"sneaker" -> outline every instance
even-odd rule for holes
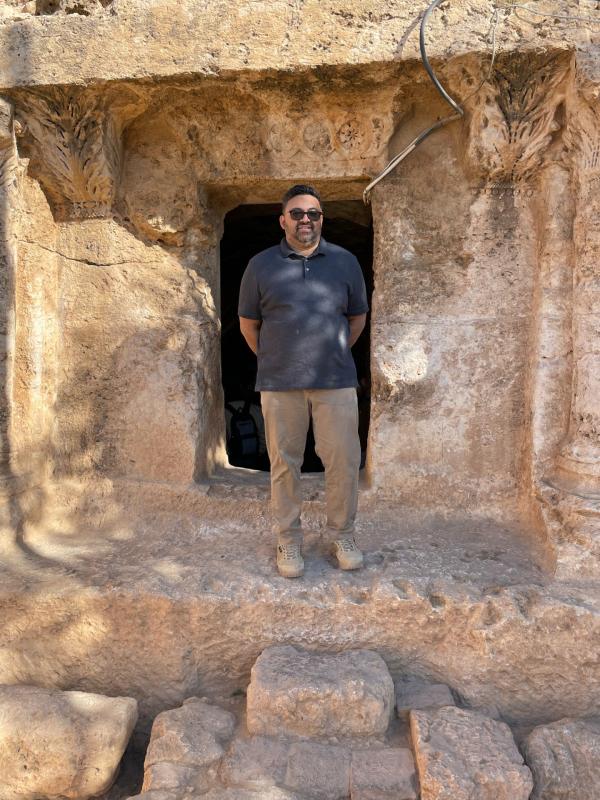
[[[292,578],[302,576],[304,569],[304,561],[301,554],[301,549],[299,544],[279,544],[277,547],[277,565],[280,575],[287,578]]]
[[[339,566],[342,570],[353,570],[362,567],[363,563],[363,554],[356,544],[353,538],[344,538],[333,541],[333,547],[334,553],[337,558]]]

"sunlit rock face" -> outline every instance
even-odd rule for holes
[[[491,10],[487,2],[454,0],[431,15],[425,37],[432,64],[465,113],[432,133],[362,200],[366,185],[422,131],[452,112],[422,68],[414,3],[268,1],[16,0],[0,4],[0,325],[1,580],[0,682],[37,684],[136,696],[147,729],[154,715],[192,695],[234,693],[247,685],[251,666],[266,646],[288,645],[332,652],[360,647],[380,653],[397,678],[410,663],[414,676],[450,686],[472,708],[492,708],[509,721],[529,726],[600,711],[600,693],[593,643],[599,625],[595,580],[600,574],[600,119],[600,63],[597,21],[544,16],[554,8]],[[291,183],[313,183],[324,197],[324,235],[360,254],[370,290],[369,330],[356,345],[365,467],[357,532],[367,553],[365,571],[349,577],[333,572],[321,539],[325,511],[321,478],[308,478],[305,523],[308,550],[305,583],[281,584],[273,566],[266,474],[229,470],[224,407],[230,383],[251,384],[252,362],[240,339],[235,345],[238,282],[251,250],[277,244],[279,199]]]
[[[23,85],[16,77],[6,86],[5,193],[15,282],[6,291],[31,295],[31,302],[16,304],[13,375],[13,461],[25,450],[30,461],[42,449],[41,468],[56,475],[102,472],[108,476],[189,484],[225,463],[220,341],[236,319],[223,320],[220,296],[235,297],[238,274],[219,271],[219,243],[227,211],[245,204],[276,203],[286,185],[303,178],[319,185],[326,203],[358,201],[369,177],[447,107],[415,63],[390,61],[379,66],[344,63],[274,74],[248,69],[186,78],[52,86]],[[450,90],[465,103],[465,115],[431,136],[372,192],[373,252],[369,355],[365,348],[364,402],[371,408],[366,470],[373,490],[404,506],[523,520],[547,547],[549,559],[576,574],[594,573],[593,520],[575,507],[571,483],[591,492],[597,479],[594,334],[595,306],[573,276],[593,248],[584,220],[594,209],[589,187],[594,175],[592,95],[593,60],[556,52],[533,56],[519,50],[496,59],[491,73],[485,58],[456,52],[445,75]],[[108,8],[81,20],[81,25],[117,24]],[[35,37],[37,21],[23,20],[11,24]]]

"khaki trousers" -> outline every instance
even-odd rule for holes
[[[271,501],[275,529],[280,544],[302,543],[301,516],[302,497],[300,475],[310,419],[312,415],[316,452],[324,464],[327,508],[327,534],[330,540],[353,535],[358,493],[358,476],[361,454],[358,432],[358,411],[356,390],[351,388],[324,390],[261,391],[261,402],[265,425],[266,442],[271,465]]]

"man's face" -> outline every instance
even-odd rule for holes
[[[322,211],[319,201],[313,195],[297,195],[288,201],[284,211],[280,216],[280,224],[290,245],[305,248],[313,244],[317,244],[320,238],[323,219],[321,215],[318,220],[310,220],[305,213],[301,219],[297,220],[293,219],[292,212],[297,216],[296,210],[309,211]]]

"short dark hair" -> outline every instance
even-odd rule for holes
[[[294,197],[300,195],[310,195],[316,198],[321,205],[321,199],[320,195],[316,189],[309,185],[296,184],[288,189],[283,196],[282,201],[282,212],[284,212],[288,202]]]

